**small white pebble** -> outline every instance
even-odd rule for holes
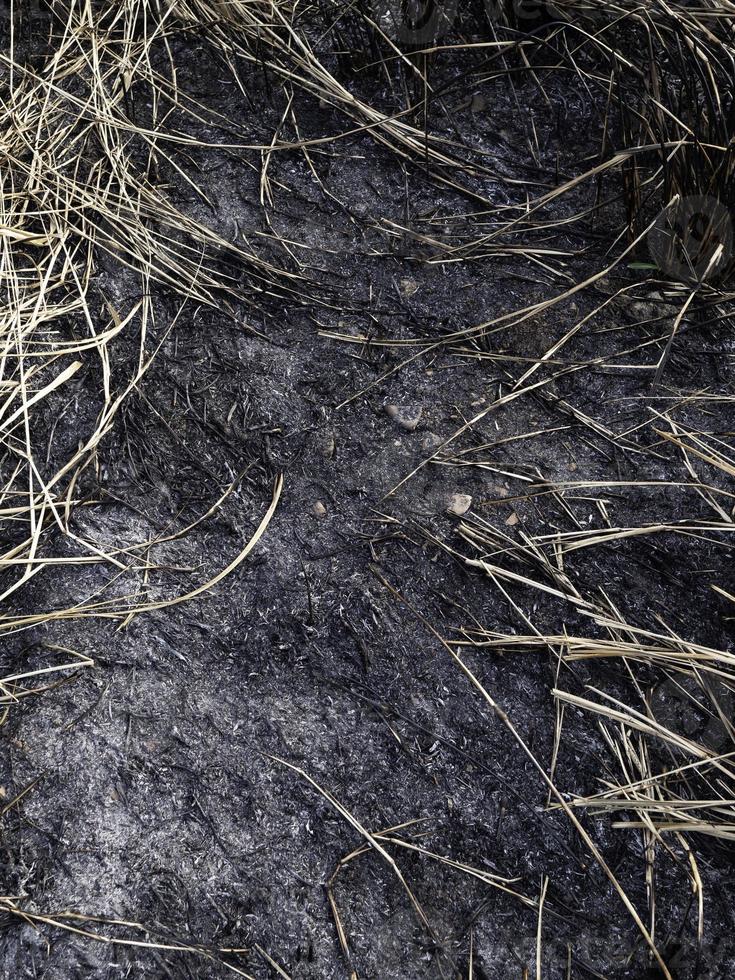
[[[449,498],[449,502],[447,508],[447,513],[456,516],[460,517],[467,513],[472,504],[472,495],[456,493]]]

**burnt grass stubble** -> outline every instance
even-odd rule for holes
[[[571,945],[573,977],[655,978],[638,932],[563,814],[546,811],[546,790],[531,766],[422,623],[383,586],[375,569],[445,636],[475,621],[501,632],[525,631],[514,610],[492,584],[426,539],[422,529],[462,550],[445,501],[454,492],[471,494],[475,511],[501,527],[515,510],[525,534],[567,527],[550,498],[508,503],[524,486],[519,478],[477,468],[425,467],[394,496],[383,495],[432,451],[431,435],[447,437],[513,377],[503,363],[458,357],[445,347],[417,359],[343,408],[335,407],[415,351],[344,343],[319,335],[319,329],[387,338],[435,336],[528,304],[549,292],[546,274],[519,258],[427,266],[428,248],[385,232],[385,220],[421,224],[429,215],[460,215],[476,205],[433,184],[418,165],[407,166],[366,136],[352,136],[313,154],[327,197],[298,153],[273,155],[269,172],[276,191],[269,221],[304,264],[313,300],[258,298],[267,315],[256,316],[244,292],[236,317],[190,303],[86,478],[92,505],[76,515],[78,533],[130,542],[203,512],[236,474],[242,481],[221,512],[185,539],[156,549],[155,559],[172,570],[151,587],[164,598],[228,564],[263,512],[276,473],[284,473],[285,490],[276,515],[252,558],[202,600],[135,618],[126,628],[85,620],[19,634],[2,647],[4,673],[43,660],[45,643],[86,652],[96,663],[8,716],[1,782],[8,800],[37,779],[32,790],[2,817],[3,891],[45,915],[67,910],[142,923],[153,941],[254,950],[228,959],[254,977],[275,976],[256,943],[296,979],[348,976],[324,887],[341,859],[363,842],[312,786],[270,757],[302,767],[373,832],[417,819],[423,847],[511,878],[532,899],[549,876],[543,928],[544,976],[563,977]],[[395,877],[376,853],[357,857],[340,872],[333,890],[358,976],[392,980],[438,976],[450,960],[467,976],[472,947],[474,977],[496,980],[534,975],[537,911],[419,854],[394,854],[444,947],[442,955],[421,927]],[[490,414],[457,447],[564,425],[568,428],[500,447],[491,456],[498,471],[551,479],[682,479],[679,456],[625,453],[563,413],[558,396],[617,431],[634,426],[679,390],[728,390],[729,340],[716,324],[681,332],[657,399],[646,374],[630,370],[585,370]],[[655,627],[657,613],[682,634],[719,647],[730,643],[727,609],[708,587],[707,568],[729,572],[729,553],[672,535],[630,540],[572,563],[577,580],[605,589],[633,624]],[[573,76],[548,77],[549,108],[531,78],[483,87],[483,107],[471,104],[471,81],[453,86],[431,120],[437,132],[456,124],[491,155],[500,173],[535,173],[527,141],[533,114],[543,152],[541,180],[599,146],[600,111]],[[6,978],[225,977],[226,966],[195,954],[108,945],[10,918],[1,935],[0,973]],[[700,948],[686,868],[662,852],[657,863],[658,942],[677,978],[728,977],[734,964],[732,858],[725,848],[697,841],[706,887],[706,934]],[[298,267],[268,233],[258,198],[258,171],[228,152],[194,150],[188,154],[211,210],[171,171],[161,175],[177,203],[233,240],[237,236],[296,271]],[[552,656],[478,651],[466,657],[543,762],[550,760],[554,728]],[[249,105],[207,47],[180,42],[179,84],[265,142],[282,117],[285,95],[257,71],[242,69]],[[568,709],[556,774],[563,791],[593,793],[610,763],[594,720]],[[638,834],[610,829],[611,818],[582,818],[645,919],[644,859]],[[614,525],[708,515],[672,490],[605,492]],[[97,566],[61,568],[29,582],[18,609],[48,608],[99,589],[105,580]],[[565,307],[486,340],[486,349],[536,357],[569,326]],[[574,610],[520,589],[513,594],[541,630],[583,632],[590,627]],[[583,253],[569,263],[575,278],[601,267],[609,239],[602,223],[553,242]],[[136,281],[100,253],[98,293],[126,309],[135,301]],[[63,415],[60,449],[99,407],[96,380],[81,375],[77,400]],[[333,110],[297,93],[293,104],[303,135],[319,136],[343,126]],[[586,331],[566,350],[569,358],[590,359],[618,342],[616,333]],[[581,666],[565,680],[572,691],[601,679],[626,690],[617,666]],[[582,313],[635,273],[623,268],[576,299]],[[646,335],[624,304],[615,304],[596,327],[627,326],[632,344]],[[418,428],[407,432],[384,412],[386,404],[423,408]],[[181,303],[157,286],[158,331],[165,329]],[[459,55],[434,66],[449,79],[469,71]],[[138,351],[135,337],[117,347],[120,375]],[[571,502],[579,521],[600,521],[593,501]],[[696,429],[703,415],[693,404],[677,418]],[[508,187],[487,180],[482,192],[506,201]]]

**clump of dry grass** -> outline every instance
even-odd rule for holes
[[[228,309],[228,297],[240,296],[243,271],[248,285],[245,301],[257,307],[260,295],[289,289],[291,275],[221,237],[177,208],[154,180],[157,160],[170,161],[170,145],[193,142],[165,124],[173,109],[193,110],[178,98],[174,67],[166,77],[155,67],[178,25],[156,5],[136,1],[113,6],[57,1],[42,24],[49,30],[48,53],[42,64],[16,58],[16,44],[0,56],[3,147],[6,161],[2,176],[2,360],[0,428],[2,447],[3,603],[7,603],[30,580],[58,562],[107,563],[118,577],[143,565],[150,540],[110,550],[81,537],[74,529],[73,510],[87,501],[81,487],[85,471],[95,469],[97,449],[115,423],[123,405],[143,380],[164,340],[155,330],[157,311],[153,297],[157,283],[181,297],[180,314],[191,301]],[[58,426],[36,425],[41,412],[56,411],[78,395],[80,378],[94,379],[98,408],[92,425],[70,452],[58,450]],[[72,608],[36,611],[26,616],[5,615],[0,620],[3,633],[60,618],[101,614],[123,619],[146,606],[145,593],[110,600],[97,596]],[[105,252],[132,281],[140,298],[121,310],[105,298],[101,320],[94,271],[99,253]],[[139,352],[125,379],[115,369],[115,343],[123,336],[137,336]],[[151,95],[151,115],[144,124],[134,121],[130,96],[144,91]],[[73,542],[76,557],[56,557],[55,550],[62,539]]]
[[[518,462],[509,469],[493,459],[492,443],[457,452],[446,446],[433,462],[445,466],[477,466],[523,481],[518,494],[496,501],[504,507],[552,500],[557,513],[574,517],[573,502],[581,500],[598,503],[605,526],[537,534],[498,525],[493,518],[474,514],[463,519],[457,529],[463,545],[455,549],[424,531],[431,540],[489,579],[521,625],[519,633],[504,633],[474,622],[448,642],[457,655],[546,652],[557,666],[555,689],[557,727],[550,773],[555,777],[559,750],[564,744],[564,717],[570,707],[596,718],[611,755],[598,792],[570,797],[573,809],[610,816],[612,829],[641,832],[644,848],[651,938],[656,932],[656,859],[663,852],[686,865],[697,906],[700,939],[704,928],[704,888],[700,867],[702,840],[726,844],[735,838],[735,729],[732,722],[735,703],[735,658],[728,648],[714,648],[678,634],[665,619],[663,607],[656,614],[661,629],[642,628],[624,614],[599,582],[589,578],[590,557],[632,541],[657,537],[686,540],[692,548],[701,545],[710,562],[713,546],[725,556],[732,533],[733,492],[720,485],[717,474],[732,475],[731,451],[722,441],[682,429],[666,415],[655,432],[681,452],[684,469],[680,482],[546,480]],[[656,493],[668,488],[706,502],[714,514],[710,520],[698,518],[614,526],[608,519],[602,492]],[[580,693],[574,665],[587,663],[593,678]],[[556,633],[537,623],[535,596],[544,609],[543,622],[553,618],[560,624]],[[717,573],[709,570],[712,588],[732,602],[735,598],[718,584]],[[573,617],[590,624],[584,633],[566,627]],[[532,432],[519,438],[532,440],[542,433]],[[559,799],[552,806],[567,806]]]

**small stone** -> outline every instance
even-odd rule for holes
[[[630,312],[638,321],[649,320],[659,320],[674,316],[677,312],[677,307],[668,302],[663,292],[657,290],[648,294],[647,299],[633,301],[630,306]]]
[[[514,526],[518,523],[519,517],[515,511],[506,519],[505,524],[509,526]]]
[[[404,429],[408,431],[414,431],[418,426],[423,414],[423,409],[419,406],[409,407],[393,405],[386,405],[385,410],[386,414],[395,421]]]
[[[313,515],[320,518],[326,516],[327,512],[326,506],[324,504],[321,500],[317,500],[314,504],[312,510]]]
[[[321,445],[322,454],[326,460],[333,459],[335,452],[336,444],[334,434],[330,432],[323,437]]]
[[[428,432],[422,439],[421,444],[422,450],[431,451],[435,450],[445,441],[443,437],[433,432]]]
[[[478,93],[473,96],[471,102],[471,111],[474,113],[478,113],[484,111],[486,108],[486,101],[483,95]]]
[[[655,304],[648,303],[644,301],[637,301],[631,304],[630,309],[631,314],[640,322],[658,318],[661,314]]]
[[[472,496],[467,494],[455,493],[449,499],[447,509],[447,513],[456,516],[461,517],[465,515],[472,505],[473,500]]]

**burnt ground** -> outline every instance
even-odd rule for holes
[[[477,204],[438,186],[365,135],[352,135],[311,154],[321,187],[300,152],[274,154],[269,165],[274,203],[264,210],[258,201],[260,157],[194,149],[183,157],[211,202],[211,208],[170,172],[171,195],[195,217],[309,278],[302,297],[267,300],[262,318],[244,301],[235,314],[188,304],[87,476],[90,505],[76,511],[75,532],[109,544],[146,539],[204,513],[235,476],[240,482],[220,510],[182,539],[153,547],[152,597],[179,595],[225,566],[242,548],[267,506],[277,473],[285,477],[280,506],[252,556],[202,599],[135,617],[123,627],[103,620],[66,621],[19,633],[4,644],[2,673],[53,662],[52,643],[84,653],[95,662],[9,713],[1,781],[7,801],[31,787],[3,816],[3,890],[28,910],[52,917],[65,910],[141,924],[144,932],[98,924],[104,935],[249,952],[214,955],[108,944],[12,916],[4,924],[0,973],[5,978],[225,977],[230,963],[256,978],[278,976],[269,956],[292,978],[349,977],[325,887],[341,860],[365,841],[313,785],[274,756],[304,771],[372,832],[417,820],[400,834],[426,850],[515,881],[511,887],[534,901],[548,875],[542,934],[543,977],[656,977],[637,929],[564,815],[547,808],[547,788],[421,617],[447,638],[474,624],[504,633],[527,633],[519,607],[541,632],[589,634],[591,628],[573,607],[518,586],[509,587],[517,609],[491,581],[459,560],[468,550],[446,508],[452,493],[470,494],[474,514],[513,537],[606,526],[602,498],[611,526],[709,518],[707,503],[690,490],[624,486],[568,490],[566,511],[549,495],[526,499],[528,483],[569,480],[687,482],[681,454],[656,440],[650,413],[675,408],[678,424],[724,433],[731,429],[727,402],[678,403],[682,392],[730,393],[733,346],[726,327],[700,314],[681,333],[660,387],[642,367],[656,362],[659,346],[565,376],[488,414],[453,443],[455,450],[491,444],[470,466],[426,465],[395,494],[385,495],[446,439],[516,381],[528,363],[480,356],[538,357],[582,315],[627,283],[634,298],[609,304],[559,355],[569,363],[634,348],[658,332],[648,322],[672,313],[646,272],[622,266],[587,291],[532,320],[489,335],[478,346],[443,344],[403,364],[418,348],[380,345],[380,340],[437,337],[528,305],[569,285],[523,257],[429,264],[435,249],[391,231],[390,222],[450,237]],[[356,976],[386,980],[458,975],[497,980],[535,976],[538,910],[463,871],[394,845],[390,850],[432,925],[422,926],[393,870],[378,853],[363,853],[342,867],[333,888]],[[456,79],[433,120],[489,151],[501,176],[481,191],[505,204],[527,191],[505,185],[501,175],[567,173],[598,144],[600,113],[575,77],[548,77],[549,107],[531,77],[482,84],[457,62],[436,65]],[[672,629],[700,643],[731,647],[731,612],[709,586],[731,588],[730,553],[716,542],[663,532],[573,554],[566,567],[585,595],[604,591],[635,626]],[[732,853],[703,839],[695,842],[705,883],[706,936],[697,944],[696,912],[681,850],[658,853],[656,938],[677,979],[728,977],[734,966]],[[464,655],[546,768],[554,746],[556,662],[552,654],[477,649]],[[286,96],[243,68],[250,106],[208,50],[192,41],[182,60],[179,83],[261,141],[279,125]],[[569,709],[555,775],[564,793],[591,793],[612,764],[595,719]],[[610,817],[582,818],[645,919],[644,853],[639,834],[612,829]],[[90,596],[113,575],[93,565],[44,573],[28,583],[17,610],[51,609]],[[584,278],[609,261],[610,231],[600,223],[553,234],[572,278]],[[95,364],[88,364],[62,425],[70,441],[94,414]],[[324,135],[345,127],[334,110],[297,94],[294,102],[302,135]],[[564,668],[564,687],[582,694],[587,683],[626,686],[620,664]],[[135,301],[136,282],[100,255],[99,292],[125,309]],[[181,301],[158,289],[160,337]],[[615,433],[633,432],[623,446],[569,413],[568,405]],[[389,404],[421,419],[412,431],[384,411]],[[138,349],[133,336],[118,346],[120,372]],[[543,157],[538,168],[527,145],[534,118]]]

